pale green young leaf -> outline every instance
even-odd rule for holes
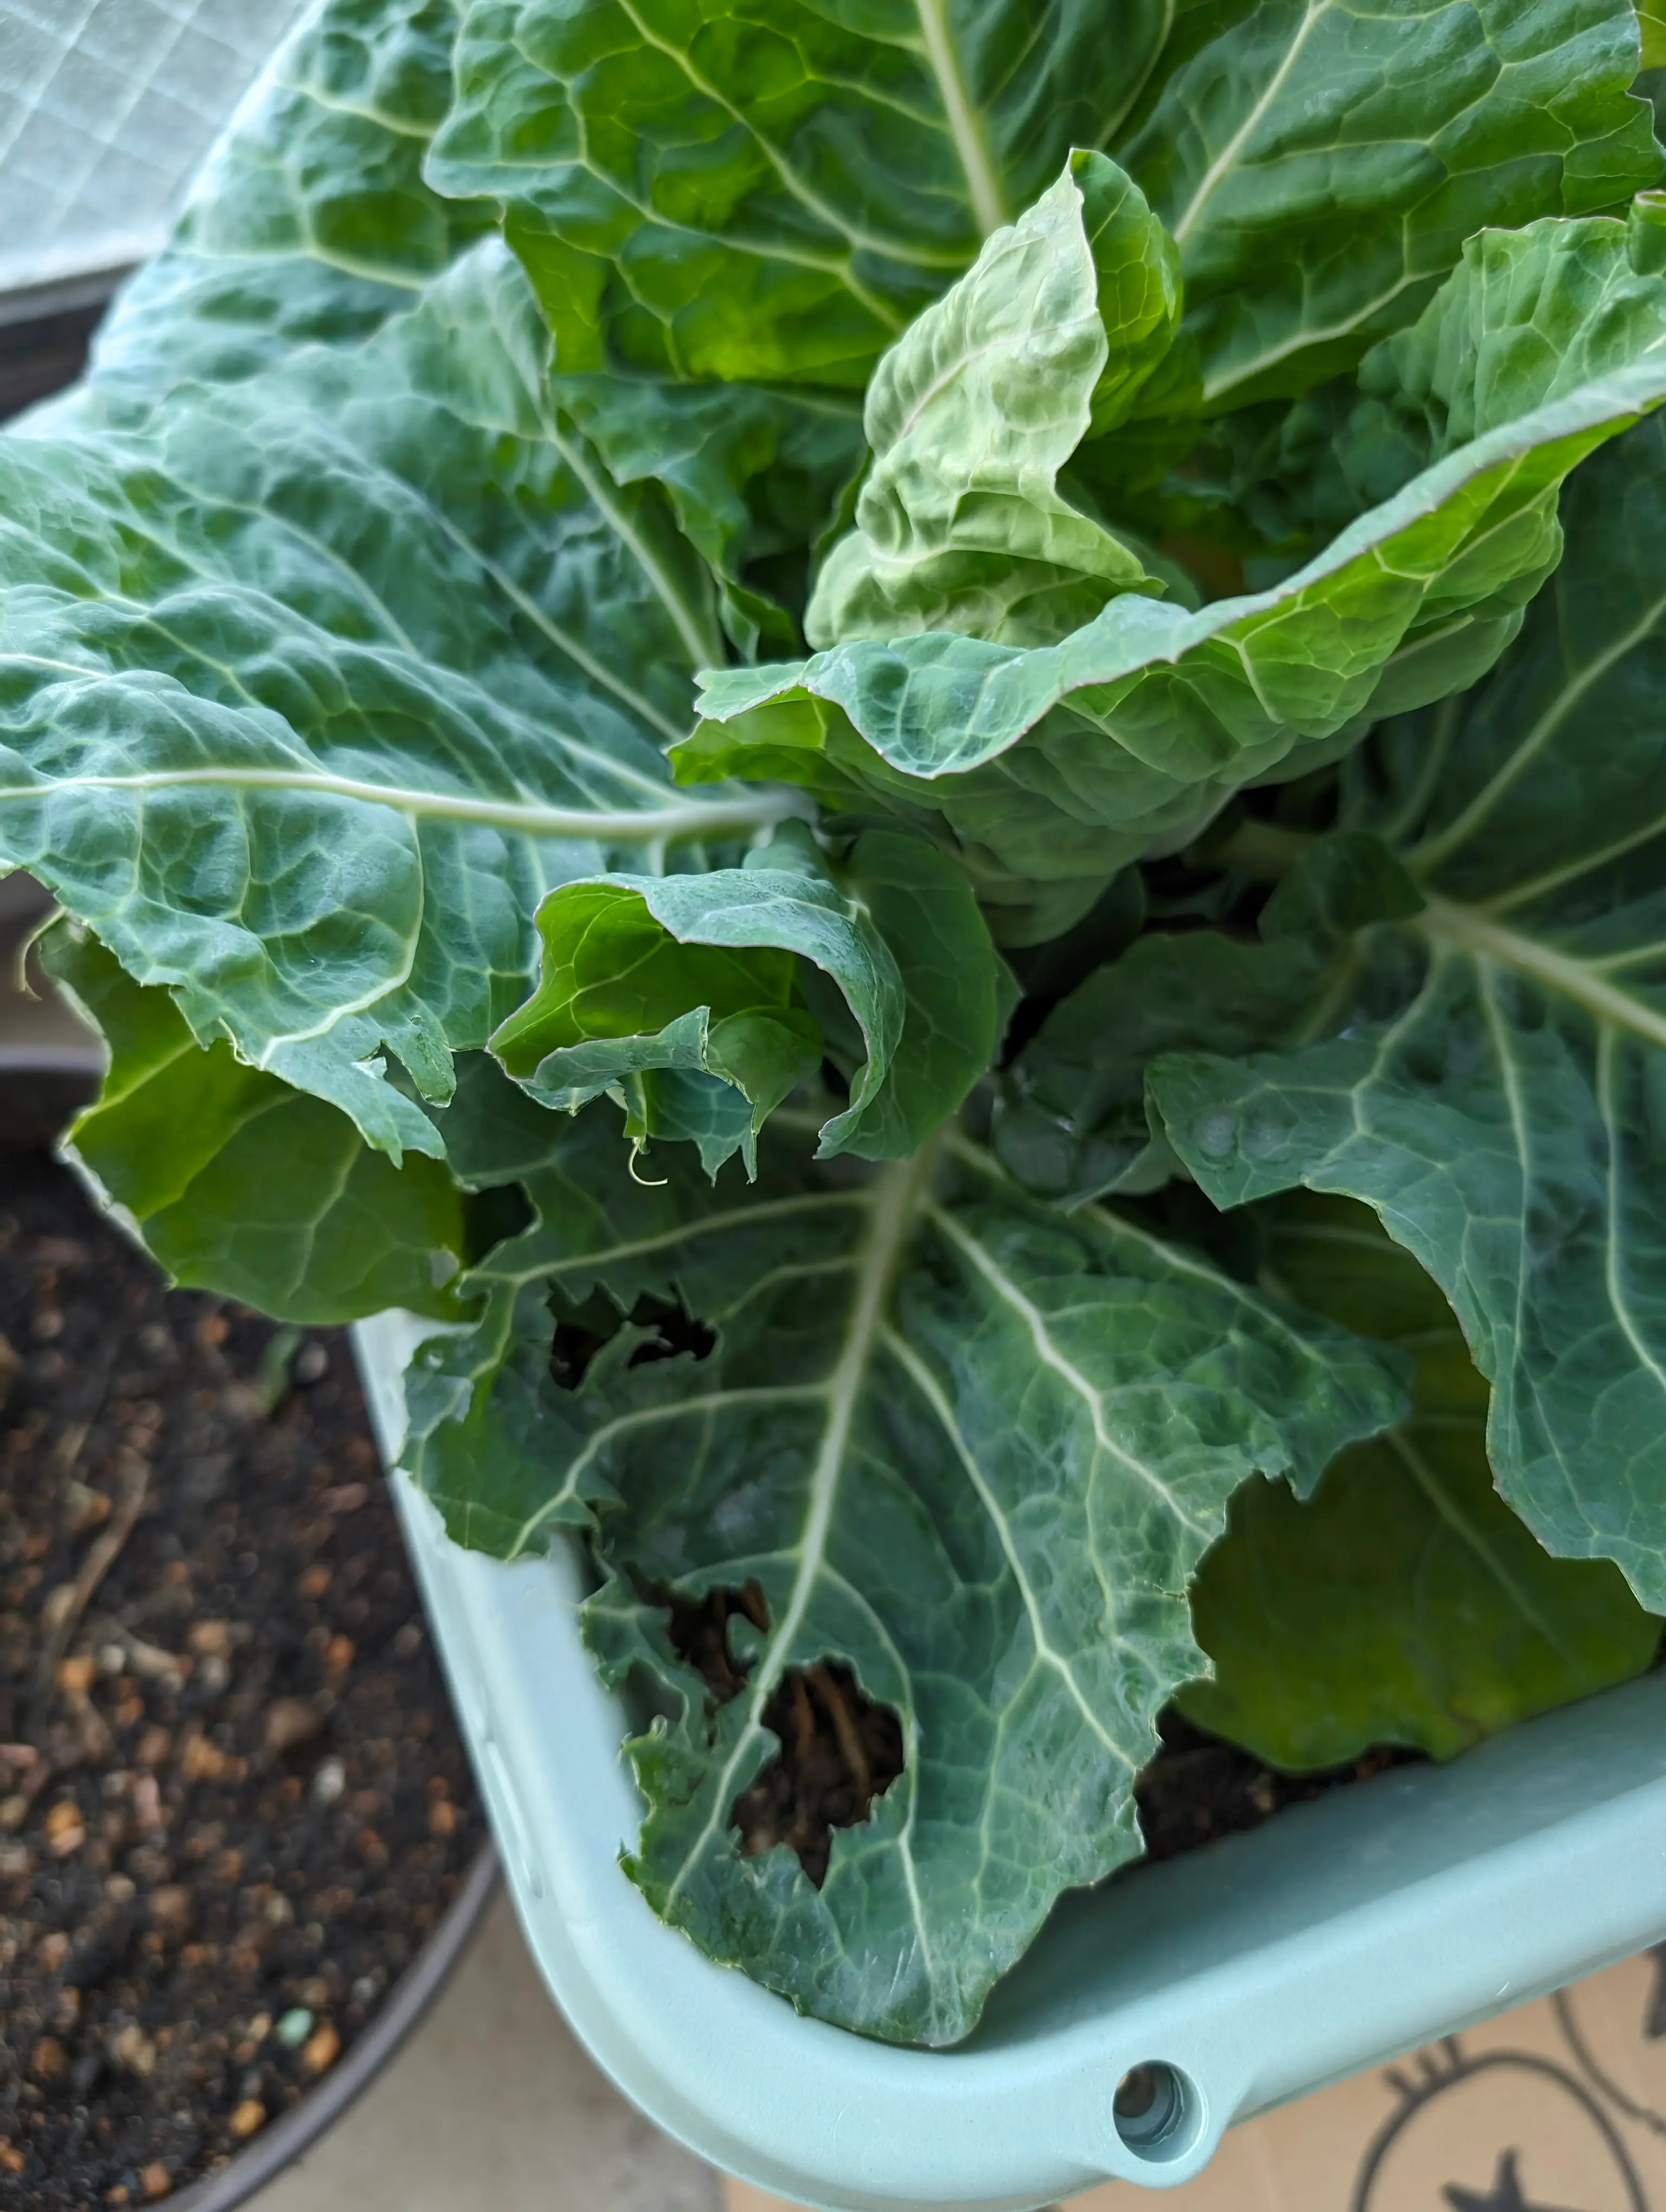
[[[1364,1199],[1447,1291],[1493,1392],[1487,1446],[1501,1492],[1552,1553],[1614,1559],[1645,1605],[1666,1612],[1666,1194],[1659,1176],[1661,1085],[1666,1068],[1666,440],[1651,422],[1579,474],[1568,493],[1568,555],[1512,653],[1481,690],[1389,732],[1361,770],[1354,812],[1393,842],[1425,902],[1411,920],[1365,931],[1351,947],[1339,1016],[1298,1050],[1165,1058],[1152,1070],[1152,1096],[1168,1139],[1211,1197],[1222,1206],[1298,1184]],[[1381,763],[1385,789],[1364,774]]]
[[[1102,143],[1143,91],[1170,20],[1163,0],[1133,0],[1109,36],[1103,12],[1080,0],[1060,0],[1042,15],[1018,0],[844,0],[702,15],[651,0],[475,0],[458,52],[458,102],[431,152],[427,175],[439,190],[496,198],[555,331],[559,370],[606,368],[696,379],[861,389],[880,353],[1057,173],[1072,145]]]
[[[1214,1665],[1213,1679],[1183,1690],[1177,1702],[1189,1718],[1287,1771],[1338,1765],[1385,1741],[1450,1758],[1490,1733],[1643,1672],[1661,1644],[1662,1622],[1639,1607],[1610,1564],[1552,1559],[1494,1490],[1486,1449],[1487,1393],[1445,1297],[1426,1273],[1389,1240],[1363,1206],[1300,1194],[1256,1209],[1267,1254],[1263,1281],[1362,1334],[1400,1346],[1416,1363],[1413,1405],[1405,1419],[1377,1438],[1348,1447],[1327,1470],[1311,1499],[1298,1502],[1283,1483],[1250,1481],[1233,1497],[1226,1534],[1206,1557],[1191,1591],[1195,1630]]]
[[[598,1109],[534,1130],[488,1097],[455,1104],[486,1126],[463,1172],[522,1179],[539,1218],[482,1271],[490,1308],[477,1330],[429,1346],[411,1371],[411,1467],[460,1540],[512,1558],[539,1548],[551,1527],[595,1522],[606,1582],[587,1609],[588,1634],[610,1680],[633,1674],[667,1717],[629,1747],[649,1810],[628,1869],[662,1916],[807,2009],[868,2034],[945,2044],[967,2033],[993,1980],[1025,1948],[1061,1889],[1097,1878],[1139,1850],[1131,1790],[1162,1704],[1200,1665],[1183,1592],[1235,1487],[1255,1468],[1311,1485],[1338,1446],[1397,1418],[1400,1384],[1369,1347],[1104,1212],[1065,1218],[1025,1199],[980,1150],[957,1138],[878,1173],[808,1162],[806,1139],[773,1121],[763,1138],[757,1186],[718,1185],[667,1157],[666,1184],[648,1189],[622,1177]],[[784,1675],[834,1658],[901,1722],[906,1767],[860,1824],[835,1831],[826,1881],[814,1887],[787,1847],[740,1856],[731,1809],[778,1747],[763,1716]],[[769,1625],[733,1654],[747,1679],[725,1705],[673,1653],[646,1589],[693,1600],[754,1583]],[[598,1348],[581,1376],[551,1375],[550,1336],[564,1316]]]
[[[1511,0],[1394,0],[1364,10],[1339,0],[1193,0],[1180,8],[1170,46],[1156,74],[1162,88],[1130,137],[1104,141],[1140,184],[1181,249],[1189,331],[1200,349],[1207,402],[1213,410],[1301,392],[1354,366],[1372,340],[1411,321],[1477,230],[1617,210],[1661,175],[1648,107],[1629,92],[1639,66],[1638,22],[1628,0],[1553,0],[1526,9]]]
[[[463,1196],[441,1164],[414,1152],[398,1167],[371,1147],[338,1109],[239,1060],[228,1042],[198,1043],[167,993],[136,985],[98,941],[60,918],[40,942],[43,965],[103,1036],[112,1057],[100,1097],[72,1122],[64,1140],[75,1161],[143,1237],[147,1248],[176,1282],[242,1300],[282,1319],[312,1324],[340,1323],[396,1306],[448,1321],[469,1311],[456,1289],[465,1258]]]
[[[1555,304],[1560,336],[1578,371],[1546,379],[1529,366],[1496,376],[1488,349],[1466,352],[1480,434],[1435,457],[1297,572],[1268,592],[1216,601],[1196,613],[1127,593],[1061,643],[1027,650],[952,634],[853,641],[781,668],[720,671],[702,678],[702,726],[677,756],[684,780],[748,773],[748,748],[761,745],[764,773],[848,787],[943,821],[992,908],[1012,908],[997,930],[1018,944],[1055,933],[1126,860],[1185,843],[1239,787],[1298,775],[1347,750],[1375,720],[1441,696],[1489,666],[1562,550],[1555,507],[1561,483],[1577,462],[1666,398],[1666,279],[1637,267],[1655,226],[1646,218],[1536,225],[1509,257],[1519,280]],[[1441,329],[1461,326],[1472,294],[1490,289],[1490,254],[1478,252],[1457,270],[1428,314]]]
[[[988,239],[971,270],[914,322],[881,361],[868,387],[864,422],[873,457],[855,507],[855,529],[835,546],[820,572],[805,623],[811,645],[948,629],[1021,646],[1052,642],[1089,620],[1123,590],[1161,591],[1136,552],[1059,493],[1057,476],[1087,433],[1097,398],[1109,417],[1126,410],[1172,338],[1179,300],[1168,242],[1130,183],[1101,155],[1077,155],[1057,182],[1017,221]]]

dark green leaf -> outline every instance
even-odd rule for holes
[[[657,481],[671,501],[681,530],[709,565],[719,582],[726,629],[745,659],[764,647],[791,650],[797,641],[794,623],[807,597],[811,562],[818,541],[835,524],[842,498],[865,454],[860,416],[853,403],[836,395],[782,393],[732,385],[690,386],[593,374],[556,378],[552,396],[599,451],[614,482],[623,486]]]
[[[1524,9],[1514,0],[1394,0],[1364,10],[1335,0],[1183,0],[1158,76],[1163,88],[1134,136],[1115,149],[1181,246],[1189,328],[1198,343],[1211,406],[1237,406],[1264,394],[1294,394],[1355,365],[1371,340],[1412,320],[1477,230],[1618,209],[1661,174],[1647,107],[1628,94],[1639,64],[1637,19],[1626,0],[1556,0]]]
[[[460,1137],[449,1148],[467,1174],[523,1176],[539,1221],[489,1263],[489,1312],[477,1331],[430,1346],[412,1371],[410,1464],[460,1540],[513,1558],[598,1512],[607,1580],[587,1614],[607,1674],[645,1676],[667,1718],[630,1747],[650,1810],[629,1869],[664,1917],[819,2015],[881,2036],[951,2042],[972,2026],[991,1981],[1025,1948],[1060,1889],[1098,1877],[1137,1851],[1131,1789],[1165,1698],[1199,1667],[1183,1592],[1236,1486],[1255,1468],[1310,1486],[1338,1446],[1397,1417],[1399,1384],[1358,1339],[1292,1312],[1114,1215],[1087,1210],[1069,1220],[1025,1200],[979,1149],[957,1137],[879,1174],[810,1164],[779,1116],[764,1135],[756,1189],[716,1188],[672,1161],[665,1186],[641,1189],[619,1176],[593,1112],[536,1133],[500,1104],[471,1097],[454,1106],[485,1125],[472,1161]],[[830,1656],[901,1721],[906,1765],[864,1821],[836,1831],[819,1890],[785,1845],[740,1857],[731,1808],[776,1749],[763,1715],[778,1683]],[[745,1684],[723,1704],[675,1653],[642,1589],[666,1586],[688,1600],[754,1583],[769,1626],[729,1648]],[[575,1388],[550,1371],[556,1321],[593,1352]],[[678,1357],[660,1336],[666,1314],[686,1316]]]
[[[554,330],[562,372],[611,368],[685,378],[861,389],[879,352],[973,259],[981,241],[1034,199],[1075,143],[1102,143],[1143,89],[1167,26],[1158,0],[1134,0],[1109,37],[1102,12],[1077,0],[1059,0],[1042,15],[1019,0],[885,0],[811,7],[792,0],[702,17],[656,0],[476,0],[458,54],[459,103],[435,144],[427,173],[441,190],[503,201],[508,240],[523,258]]]
[[[1335,993],[1354,931],[1384,918],[1418,911],[1421,896],[1376,840],[1359,836],[1337,838],[1324,849],[1324,868],[1311,866],[1276,889],[1261,918],[1261,944],[1247,945],[1218,931],[1145,934],[1117,961],[1102,967],[1058,1006],[1001,1078],[994,1114],[993,1147],[1011,1173],[1031,1190],[1070,1206],[1110,1192],[1138,1193],[1164,1182],[1177,1164],[1160,1128],[1151,1127],[1146,1102],[1146,1070],[1160,1054],[1206,1049],[1229,1055],[1321,1033],[1336,1017]]]

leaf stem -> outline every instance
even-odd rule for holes
[[[208,768],[143,773],[76,775],[0,788],[0,805],[9,801],[42,803],[66,790],[129,790],[145,793],[200,787],[240,791],[264,789],[307,793],[387,807],[414,819],[441,819],[501,828],[539,838],[581,840],[589,842],[650,842],[741,833],[773,825],[791,816],[809,817],[812,805],[802,793],[780,787],[762,787],[731,799],[664,802],[632,809],[589,810],[443,793],[297,769],[232,769]]]
[[[1312,834],[1251,817],[1241,823],[1220,850],[1218,858],[1228,866],[1239,870],[1257,880],[1280,881],[1294,869],[1316,842]]]

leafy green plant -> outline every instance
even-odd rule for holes
[[[1138,1855],[1134,1786],[1166,1707],[1297,1770],[1395,1742],[1437,1754],[1647,1667],[1666,1608],[1666,203],[1630,0],[1388,2],[1369,16],[1319,0],[1055,9],[540,0],[321,0],[222,143],[168,248],[118,301],[84,383],[0,440],[0,863],[36,870],[62,902],[42,952],[112,1054],[72,1149],[174,1275],[313,1322],[404,1305],[445,1323],[409,1372],[406,1465],[458,1540],[509,1559],[575,1540],[595,1568],[585,1629],[602,1677],[654,1717],[629,1744],[646,1812],[628,1870],[664,1917],[806,2008],[879,2037],[953,2041],[1065,1889]],[[786,1841],[742,1852],[739,1808],[767,1791],[809,1683],[843,1729],[855,1804],[814,1865]],[[852,1699],[896,1746],[873,1769]]]

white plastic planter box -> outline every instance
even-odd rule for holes
[[[592,1674],[575,1619],[584,1575],[576,1547],[561,1542],[549,1559],[504,1565],[451,1546],[434,1510],[403,1477],[397,1485],[411,1549],[528,1941],[557,2002],[598,2063],[659,2124],[702,2156],[763,2187],[832,2212],[949,2212],[949,2208],[1037,2208],[1113,2177],[1162,2186],[1195,2175],[1232,2123],[1529,1998],[1666,1936],[1666,1673],[1511,1730],[1448,1767],[1399,1767],[1239,1835],[1066,1900],[967,2043],[945,2052],[894,2049],[807,2019],[660,1923],[617,1865],[641,1809],[619,1748],[629,1721]],[[400,1371],[423,1326],[392,1315],[359,1328],[359,1353],[390,1462],[404,1428]],[[1139,2065],[1155,2068],[1158,2093],[1140,2118],[1117,2122],[1116,2084]]]

